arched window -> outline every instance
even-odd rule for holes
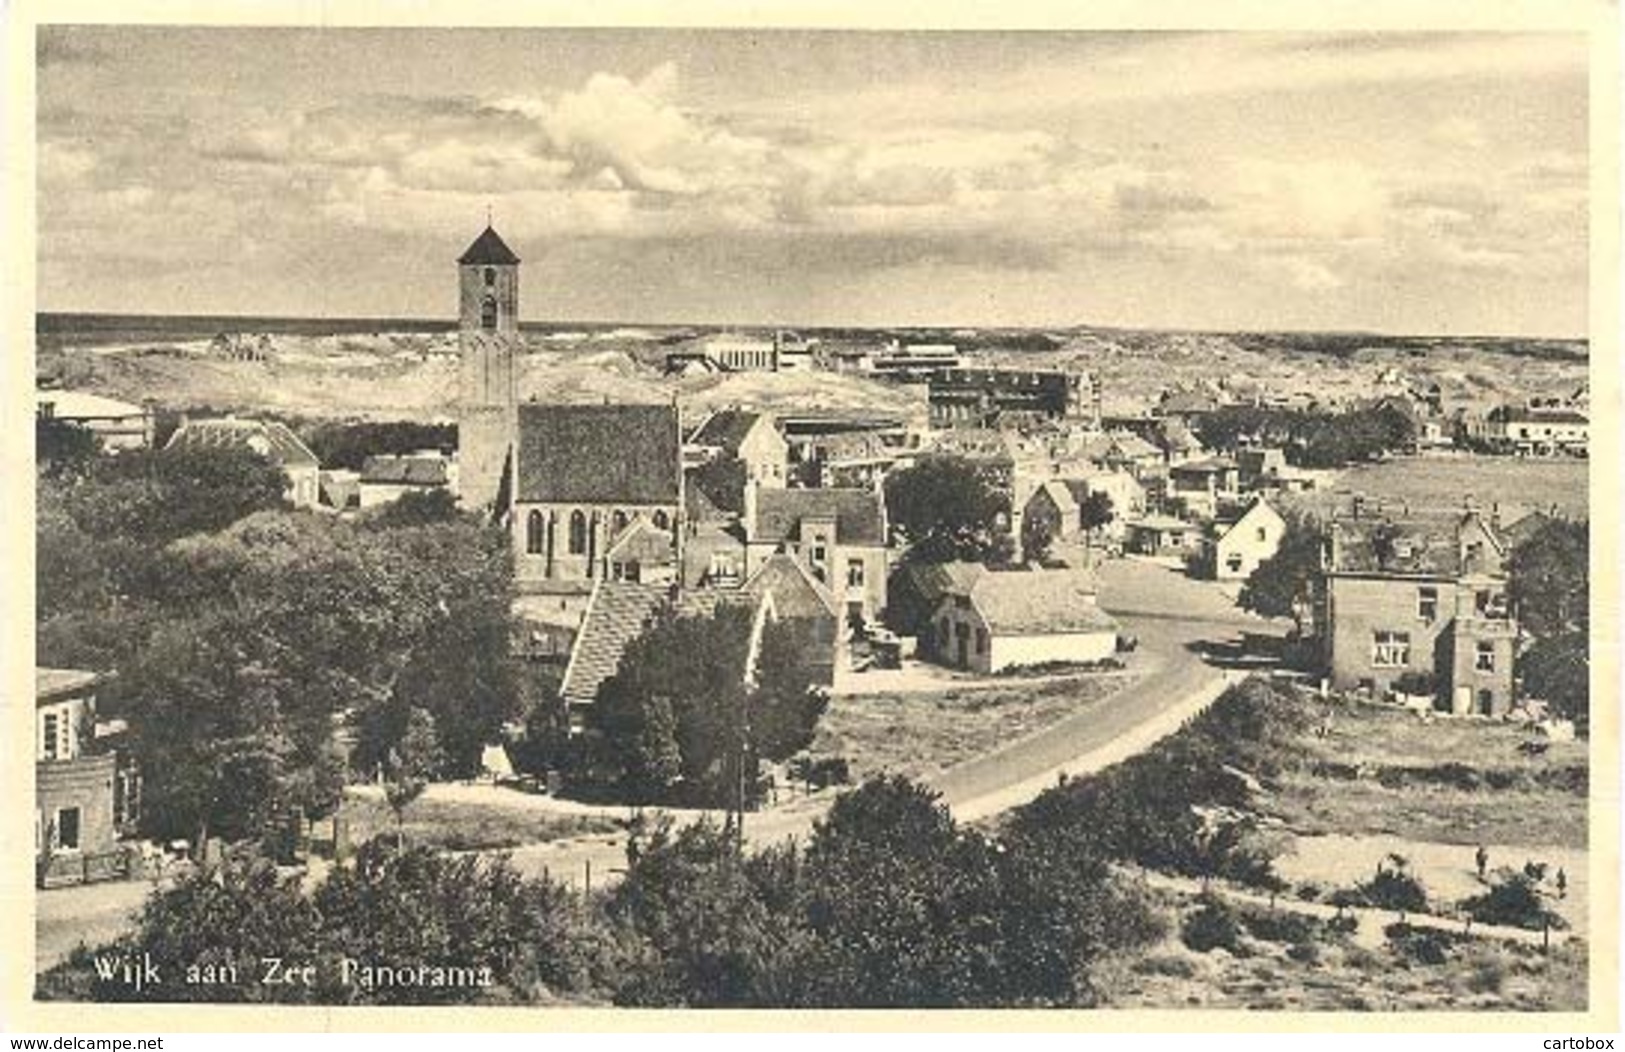
[[[487,296],[484,300],[482,306],[482,317],[481,324],[483,329],[494,331],[497,327],[497,303],[495,297]]]
[[[542,512],[532,509],[527,516],[526,535],[526,552],[533,555],[543,554],[545,543],[545,527]]]
[[[575,509],[571,514],[569,522],[568,551],[570,555],[580,555],[586,553],[587,541],[587,525],[586,518],[583,512]]]
[[[612,519],[612,536],[618,537],[626,527],[628,522],[628,517],[624,511],[618,509],[613,512]]]
[[[652,517],[653,524],[658,528],[662,530],[668,530],[670,526],[670,520],[668,515],[662,510],[657,510]]]

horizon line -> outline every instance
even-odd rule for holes
[[[1486,332],[1460,333],[1399,331],[1371,328],[1233,328],[1082,323],[1047,325],[931,323],[854,324],[779,322],[659,321],[619,319],[559,320],[520,318],[518,325],[554,326],[734,329],[772,329],[886,331],[896,330],[1016,332],[1085,331],[1219,335],[1369,336],[1396,339],[1458,340],[1531,340],[1590,344],[1590,335],[1523,334]],[[92,310],[50,310],[35,308],[36,324],[41,316],[214,320],[331,322],[342,323],[388,322],[456,328],[458,319],[379,315],[326,315],[210,313],[159,313]]]

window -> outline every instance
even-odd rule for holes
[[[1230,572],[1236,573],[1241,570],[1243,563],[1243,557],[1238,553],[1232,553],[1227,557],[1226,564]]]
[[[987,630],[983,628],[976,628],[976,653],[985,655],[988,651],[989,640]]]
[[[498,311],[496,299],[491,296],[486,296],[482,304],[481,328],[494,331],[497,327]]]
[[[526,554],[538,555],[544,553],[545,537],[545,525],[541,511],[532,509],[528,514],[526,521]]]
[[[811,554],[811,559],[814,564],[820,565],[824,563],[827,555],[827,551],[823,543],[817,543],[812,547]]]
[[[1268,538],[1268,532],[1266,527],[1258,527],[1256,531],[1256,539],[1260,542],[1267,542]]]
[[[727,579],[736,578],[739,572],[735,553],[730,551],[714,552],[711,557],[709,575],[713,578],[722,578]]]
[[[48,760],[55,760],[62,757],[59,745],[61,718],[56,712],[48,712],[43,716],[42,743],[42,749],[43,757]]]
[[[578,555],[585,554],[587,545],[587,527],[586,518],[583,512],[578,509],[571,513],[569,521],[568,544],[568,552],[572,555]]]
[[[1410,656],[1410,638],[1407,632],[1377,631],[1374,635],[1372,666],[1380,668],[1396,668],[1408,666]]]
[[[847,581],[848,587],[859,588],[864,586],[865,581],[864,564],[862,559],[853,558],[847,561]]]
[[[626,513],[622,510],[618,509],[613,512],[612,519],[612,536],[618,536],[625,529],[628,523],[628,518]]]
[[[486,288],[494,288],[496,281],[496,273],[494,268],[488,267],[484,269],[484,283]]]
[[[1438,589],[1434,586],[1422,586],[1418,588],[1417,607],[1417,616],[1422,620],[1431,622],[1436,619],[1438,606]]]
[[[1477,642],[1475,657],[1475,671],[1493,673],[1495,669],[1495,644],[1491,641],[1486,640]]]
[[[54,846],[63,851],[78,851],[80,846],[80,809],[75,807],[60,809],[57,814]]]
[[[666,512],[662,510],[657,510],[652,517],[653,525],[662,530],[668,530],[670,526],[670,519]]]
[[[612,576],[614,580],[637,583],[641,580],[641,567],[639,561],[635,560],[617,562],[612,565]]]

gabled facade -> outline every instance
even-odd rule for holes
[[[1239,519],[1221,528],[1212,543],[1211,568],[1213,577],[1218,580],[1246,580],[1260,564],[1274,555],[1279,548],[1286,527],[1285,520],[1267,501],[1260,499],[1255,501]]]
[[[233,417],[187,420],[170,438],[164,449],[242,448],[257,453],[281,469],[288,478],[284,496],[295,508],[316,508],[320,501],[320,465],[315,455],[287,426],[279,422]]]
[[[769,414],[750,412],[738,409],[724,409],[713,413],[689,438],[690,443],[725,456],[739,459],[745,466],[746,483],[754,483],[764,488],[783,488],[786,484],[789,462],[789,446]]]
[[[775,553],[789,553],[832,597],[845,620],[876,621],[885,609],[889,554],[883,498],[877,489],[763,489],[748,487],[745,521],[748,572],[753,573]]]
[[[1102,661],[1117,652],[1117,624],[1097,606],[1092,575],[1076,570],[986,572],[975,576],[968,586],[943,595],[929,627],[921,630],[922,644],[930,636],[926,653],[947,666],[988,674],[1007,668],[1060,662],[1079,663]]]

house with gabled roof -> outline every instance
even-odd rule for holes
[[[320,500],[320,463],[314,454],[284,423],[229,416],[228,417],[188,420],[177,429],[165,445],[165,450],[186,449],[247,449],[263,457],[282,470],[287,478],[286,499],[297,508],[316,508]]]
[[[930,626],[930,647],[925,651],[942,664],[987,674],[1008,668],[1056,663],[1088,663],[1104,660],[1117,652],[1118,627],[1114,619],[1097,605],[1094,574],[1084,569],[993,571],[975,575],[968,585],[952,590],[941,599]]]
[[[802,564],[815,581],[830,592],[844,618],[874,622],[885,608],[889,553],[884,501],[879,489],[768,489],[748,487],[744,519],[748,573],[753,574],[772,555],[785,552]]]
[[[456,491],[456,461],[437,451],[424,451],[410,454],[383,454],[366,457],[358,478],[358,503],[360,508],[365,509],[392,502],[409,493],[426,493],[438,490]]]
[[[1507,599],[1507,548],[1493,522],[1471,510],[1458,518],[1368,519],[1335,521],[1328,526],[1323,570],[1314,596],[1314,622],[1326,673],[1336,688],[1386,691],[1401,686],[1409,693],[1431,693],[1439,710],[1459,714],[1501,715],[1513,706],[1513,666],[1518,630]]]
[[[608,554],[632,523],[640,521],[663,534],[675,566],[682,505],[682,446],[677,409],[670,405],[569,405],[528,403],[518,407],[518,433],[512,477],[511,525],[516,553],[516,575],[520,589],[588,595],[595,581],[610,574]]]
[[[689,437],[690,444],[706,449],[716,455],[740,460],[745,466],[745,482],[754,482],[764,488],[782,488],[786,483],[789,461],[789,446],[769,414],[728,407],[712,413]]]
[[[1215,524],[1215,531],[1203,560],[1214,579],[1231,581],[1247,579],[1260,564],[1274,555],[1279,548],[1286,529],[1285,521],[1272,505],[1259,497],[1233,522]]]

